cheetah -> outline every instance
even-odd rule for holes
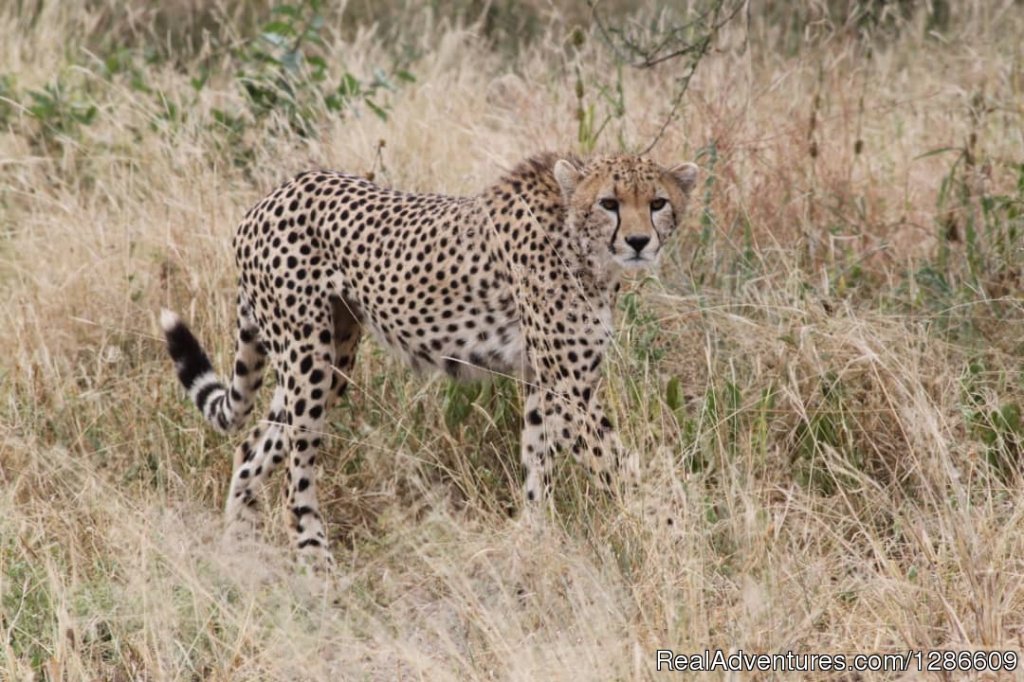
[[[524,505],[528,510],[550,496],[552,460],[558,450],[569,450],[602,490],[635,478],[638,462],[626,454],[599,403],[600,368],[612,336],[612,312],[623,272],[655,264],[668,238],[678,228],[699,171],[692,162],[665,168],[643,157],[624,155],[582,159],[548,153],[525,160],[480,194],[469,197],[406,193],[382,187],[356,175],[324,170],[305,172],[280,186],[246,213],[232,241],[238,271],[237,334],[233,373],[228,383],[219,378],[199,342],[176,314],[163,309],[161,321],[170,355],[189,397],[213,428],[226,434],[240,428],[251,411],[268,357],[277,377],[268,413],[237,447],[226,507],[227,524],[258,524],[261,491],[274,469],[286,464],[289,531],[300,558],[331,565],[324,522],[317,500],[315,466],[325,426],[325,413],[346,388],[365,331],[416,369],[440,369],[456,379],[472,379],[495,373],[518,377],[525,385],[520,459],[525,469]]]

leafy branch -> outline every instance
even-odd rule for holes
[[[248,41],[236,56],[241,65],[237,77],[249,101],[252,112],[260,118],[274,111],[283,111],[293,130],[303,136],[312,136],[319,104],[332,112],[342,112],[360,102],[382,120],[387,120],[387,109],[376,98],[385,91],[395,91],[396,87],[391,77],[381,69],[375,69],[372,79],[361,79],[346,70],[335,87],[329,84],[328,64],[322,54],[327,47],[322,32],[326,29],[322,8],[323,0],[303,0],[299,4],[275,6],[272,12],[273,18],[262,26],[257,37]],[[416,79],[405,69],[396,66],[391,75],[399,82],[410,82]]]

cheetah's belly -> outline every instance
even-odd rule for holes
[[[496,317],[496,324],[483,328],[478,319],[452,316],[441,325],[416,325],[402,319],[383,324],[368,321],[367,325],[379,342],[396,353],[416,370],[440,370],[459,380],[474,380],[490,378],[496,375],[522,377],[529,374],[525,369],[522,334],[517,320]]]
[[[382,346],[394,353],[417,371],[440,370],[459,380],[483,379],[499,375],[527,378],[533,374],[527,366],[520,323],[510,299],[486,296],[467,298],[454,307],[434,306],[421,298],[419,305],[405,308],[383,305],[368,292],[357,287],[348,286],[339,276],[332,280],[334,292],[351,305],[364,328],[372,334]]]

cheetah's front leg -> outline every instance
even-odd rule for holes
[[[623,484],[635,483],[639,466],[636,456],[625,451],[614,429],[601,408],[582,397],[593,395],[593,389],[581,392],[581,396],[576,398],[547,393],[531,387],[524,405],[524,426],[521,446],[522,462],[526,470],[525,495],[527,504],[547,499],[550,493],[552,457],[559,450],[570,450],[575,460],[585,467],[599,489],[612,490]]]
[[[527,505],[546,499],[550,493],[551,479],[551,460],[554,453],[553,440],[545,430],[541,393],[537,388],[531,386],[524,403],[524,426],[521,438],[521,460],[526,472],[524,491]]]
[[[615,429],[599,404],[580,404],[574,405],[577,418],[585,424],[581,434],[572,445],[573,458],[585,466],[600,489],[613,490],[623,486],[636,485],[639,475],[639,462],[636,454],[624,448]]]

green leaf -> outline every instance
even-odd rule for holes
[[[284,47],[288,42],[288,38],[283,34],[276,32],[266,32],[261,34],[261,39],[277,48]],[[253,57],[260,59],[274,59],[271,56],[258,50],[253,50]]]
[[[145,82],[141,73],[137,73],[132,76],[131,82],[131,86],[133,90],[147,94],[151,94],[152,90]]]
[[[678,411],[682,405],[682,400],[681,383],[678,377],[672,377],[669,381],[666,388],[666,403],[672,411]]]
[[[94,120],[98,111],[97,107],[93,105],[89,105],[84,111],[79,111],[75,113],[75,119],[80,123],[88,125]]]
[[[292,24],[284,21],[270,21],[262,27],[262,36],[272,42],[283,39],[282,37],[294,35],[295,31]],[[274,36],[273,40],[269,37]]]
[[[1020,408],[1015,403],[1009,403],[1002,406],[999,412],[999,418],[997,422],[1001,429],[1008,432],[1018,433],[1022,433]]]
[[[737,384],[727,381],[725,386],[725,390],[727,405],[730,411],[734,413],[740,409],[741,403],[741,393]]]
[[[289,50],[280,58],[280,64],[288,71],[294,73],[298,71],[303,61],[303,54],[297,50]]]
[[[928,151],[912,158],[912,160],[917,160],[952,151],[963,152],[963,147],[947,146]]]
[[[472,412],[472,406],[479,396],[481,391],[481,385],[473,383],[462,384],[453,382],[446,387],[445,406],[445,421],[448,428],[453,430],[464,422]]]
[[[394,91],[394,87],[390,81],[386,73],[381,68],[375,68],[373,72],[373,83],[374,87],[382,87]]]
[[[366,97],[365,101],[366,105],[383,121],[388,121],[388,116],[386,110],[372,100]]]
[[[346,99],[354,95],[360,94],[361,90],[361,85],[359,80],[349,72],[346,72],[342,78],[341,82],[338,87],[337,91],[341,97]]]

